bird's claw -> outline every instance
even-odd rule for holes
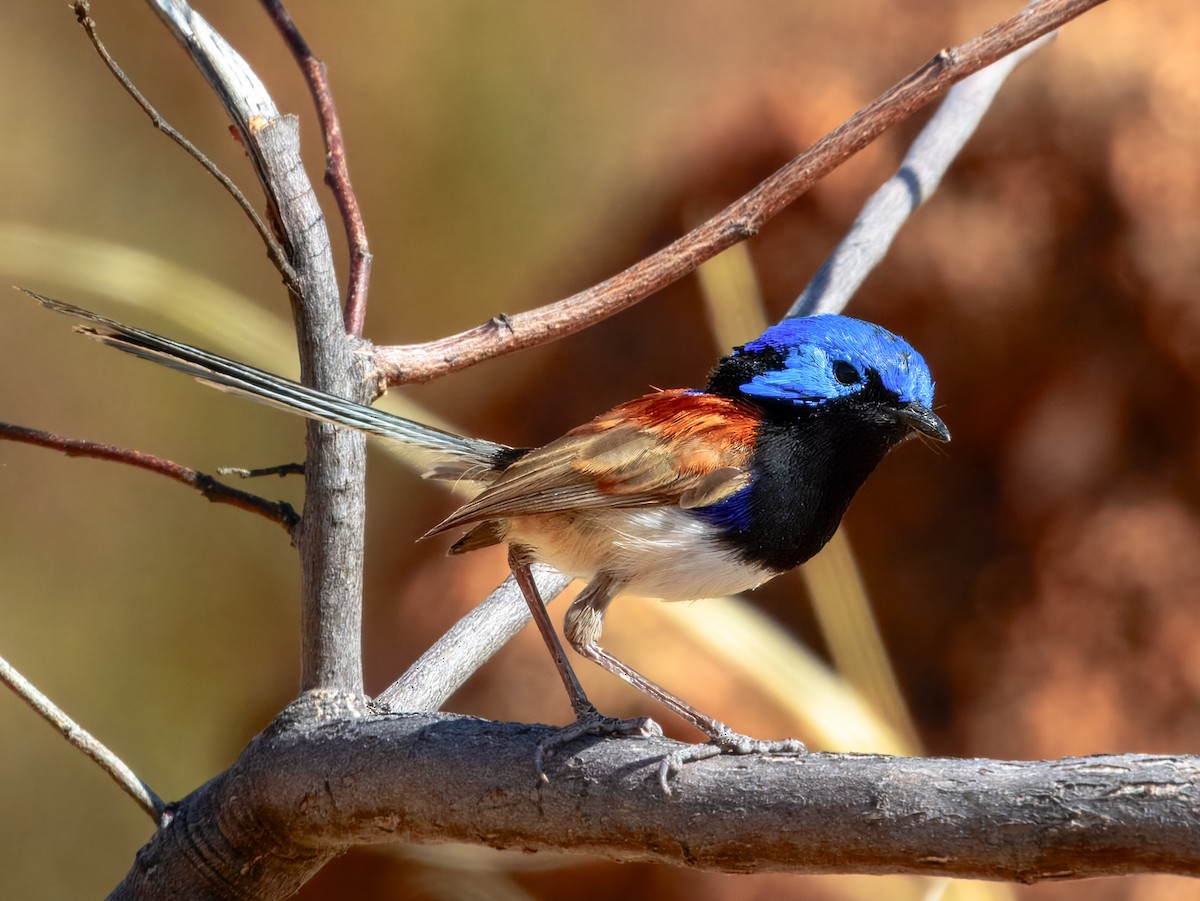
[[[710,744],[721,752],[738,755],[755,754],[800,754],[807,753],[807,747],[797,739],[768,740],[758,739],[726,729],[711,737]]]
[[[722,725],[720,729],[710,736],[710,741],[704,744],[692,745],[664,756],[660,761],[658,771],[659,784],[665,794],[671,795],[670,780],[686,763],[696,762],[725,754],[739,755],[807,754],[807,747],[797,739],[769,740],[758,739],[734,731]]]
[[[650,717],[640,717],[624,719],[606,716],[594,708],[579,711],[575,722],[558,730],[537,745],[534,756],[534,765],[539,781],[543,783],[550,782],[543,767],[546,752],[571,742],[585,735],[595,735],[644,738],[663,736],[662,728]]]

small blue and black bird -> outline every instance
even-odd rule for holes
[[[906,341],[876,325],[837,315],[787,319],[720,359],[703,390],[664,390],[628,401],[538,448],[518,448],[452,434],[330,395],[272,374],[32,293],[44,306],[88,321],[78,329],[106,344],[182,371],[203,382],[286,410],[403,443],[433,456],[429,477],[479,483],[481,492],[427,533],[467,529],[450,550],[453,555],[501,543],[508,545],[510,564],[567,689],[580,728],[617,729],[628,724],[602,717],[590,704],[561,648],[529,571],[539,561],[587,582],[565,615],[564,634],[577,653],[621,677],[701,730],[722,752],[803,751],[799,741],[763,742],[738,734],[660,687],[603,649],[599,643],[607,607],[622,592],[675,601],[725,595],[751,589],[809,559],[829,540],[858,488],[891,448],[914,434],[945,442],[950,432],[932,409],[934,384],[924,359]]]

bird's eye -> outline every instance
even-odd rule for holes
[[[858,370],[849,362],[845,360],[836,360],[833,364],[833,374],[835,378],[840,384],[849,386],[859,383],[862,377]]]

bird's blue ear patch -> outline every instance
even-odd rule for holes
[[[751,486],[746,487],[717,503],[706,507],[695,508],[693,512],[699,515],[712,524],[727,532],[744,533],[752,529],[753,519],[750,505],[751,495]]]
[[[852,385],[844,385],[832,377],[832,362],[823,347],[804,346],[791,349],[785,356],[781,367],[760,373],[741,386],[741,391],[748,396],[769,399],[786,400],[800,403],[813,404],[853,393],[858,390]]]
[[[915,402],[928,407],[932,406],[933,382],[923,358],[903,339],[874,324],[836,315],[790,318],[768,329],[763,335],[733,352],[731,358],[751,356],[763,364],[750,369],[751,377],[739,385],[740,392],[748,397],[788,401],[796,404],[813,405],[856,394],[862,390],[872,374],[877,374],[880,382],[902,402]]]

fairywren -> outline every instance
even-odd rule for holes
[[[518,448],[452,434],[342,399],[257,369],[32,293],[44,306],[89,322],[78,330],[120,350],[165,364],[217,387],[285,410],[407,444],[432,455],[428,477],[478,483],[480,492],[426,534],[465,529],[450,554],[506,543],[511,567],[566,687],[580,727],[610,729],[623,724],[600,716],[590,703],[562,650],[530,573],[529,564],[540,561],[587,583],[565,615],[564,634],[577,653],[618,675],[704,732],[723,752],[802,751],[799,741],[763,742],[738,734],[652,682],[599,646],[604,618],[611,601],[626,592],[667,600],[687,600],[746,591],[806,561],[829,540],[857,489],[891,448],[914,434],[949,442],[948,428],[932,410],[934,385],[925,361],[905,340],[873,324],[837,315],[786,319],[719,360],[703,390],[664,390],[626,402],[538,448]]]

